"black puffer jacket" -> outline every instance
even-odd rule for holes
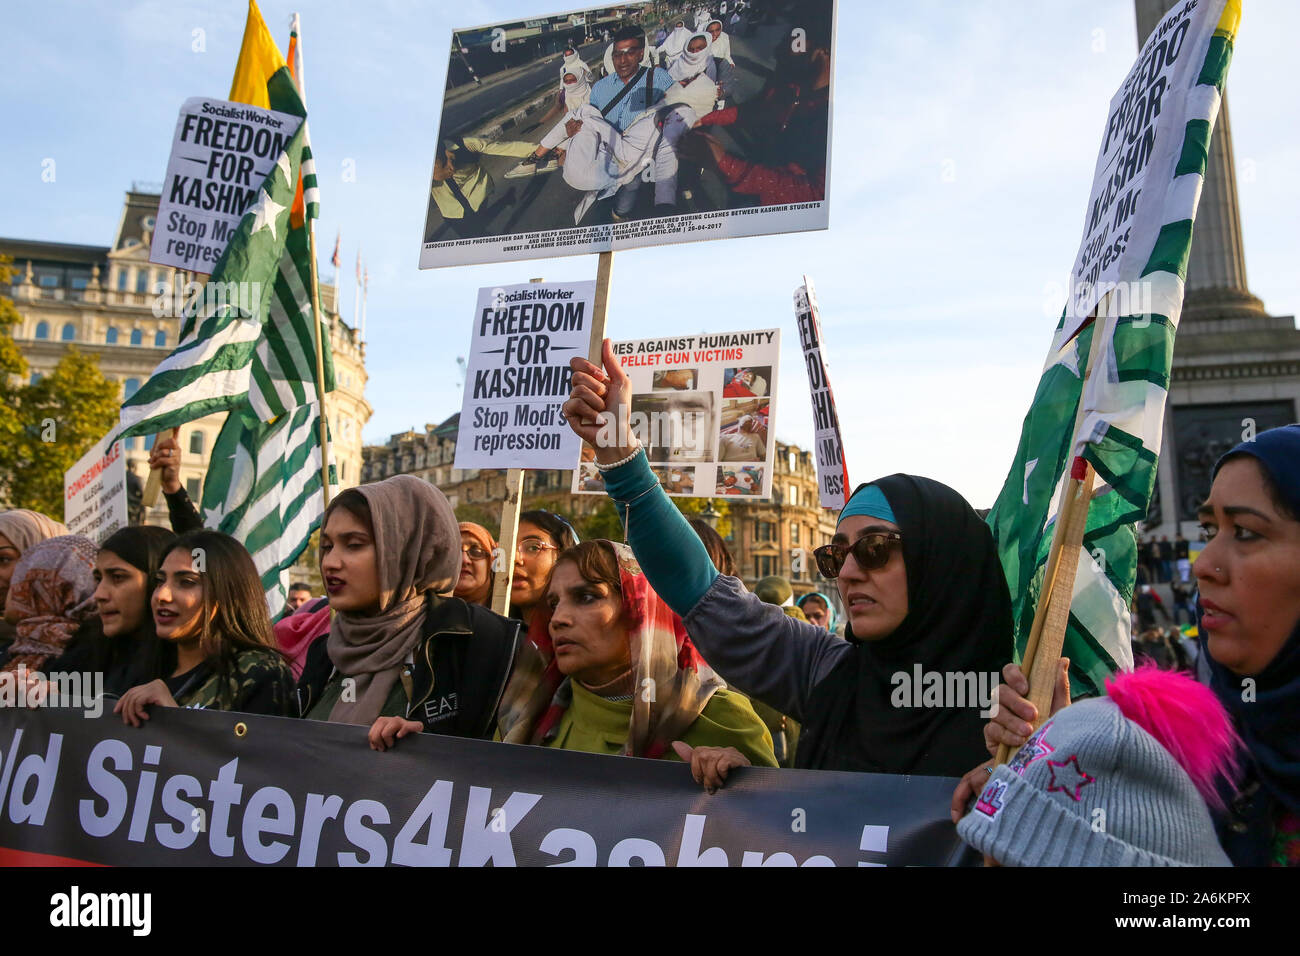
[[[452,597],[429,595],[422,636],[413,651],[413,663],[401,680],[408,689],[407,718],[421,722],[425,732],[464,737],[491,739],[496,731],[497,710],[517,657],[524,649],[525,640],[519,622],[499,616],[486,608]],[[331,680],[341,680],[328,656],[326,634],[310,646],[297,687],[298,713],[305,717]]]

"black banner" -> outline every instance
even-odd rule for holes
[[[594,755],[428,735],[409,736],[385,754],[369,750],[364,727],[226,713],[154,708],[145,728],[130,728],[109,712],[93,719],[74,709],[0,709],[0,864],[93,862],[114,865],[384,865],[473,866],[608,865],[855,866],[946,865],[961,854],[948,808],[955,779],[747,768],[732,771],[726,787],[709,796],[681,763]]]

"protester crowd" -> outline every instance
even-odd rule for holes
[[[419,732],[689,763],[694,780],[711,791],[724,786],[732,769],[749,766],[961,777],[951,807],[959,835],[990,864],[1183,864],[1294,865],[1300,862],[1300,482],[1300,424],[1263,432],[1221,458],[1200,515],[1205,540],[1189,573],[1196,588],[1194,641],[1139,621],[1133,671],[1115,675],[1099,698],[1072,699],[1064,660],[1049,714],[1036,713],[1013,646],[1010,598],[989,528],[957,491],[921,475],[893,474],[857,487],[840,514],[834,539],[814,553],[826,587],[795,599],[788,580],[769,577],[746,589],[723,539],[703,521],[688,522],[672,504],[628,433],[598,444],[595,417],[630,402],[630,385],[606,342],[603,367],[576,358],[566,420],[590,444],[627,541],[581,540],[564,516],[537,509],[520,515],[507,617],[490,610],[502,554],[488,529],[457,519],[444,494],[429,483],[403,475],[345,490],[325,510],[319,552],[324,598],[297,584],[274,623],[251,557],[238,540],[204,528],[175,475],[175,442],[158,441],[150,462],[161,474],[174,529],[126,527],[96,546],[46,516],[22,509],[0,513],[0,593],[4,614],[0,667],[38,685],[56,672],[97,672],[120,720],[138,727],[159,707],[198,708],[361,725],[380,752]],[[986,720],[979,706],[919,706],[894,695],[897,674],[1001,673],[995,715]],[[1152,548],[1154,565],[1187,561],[1173,542],[1166,558]],[[1013,749],[1008,764],[987,759],[1002,743]],[[1098,806],[1112,824],[1094,827]]]
[[[431,197],[446,227],[460,237],[492,233],[491,219],[504,207],[519,201],[512,190],[498,199],[495,179],[482,162],[485,156],[515,157],[521,161],[504,175],[511,179],[558,171],[575,193],[574,223],[582,222],[597,200],[613,199],[607,211],[610,221],[679,214],[686,199],[694,205],[706,173],[720,182],[727,197],[722,206],[787,204],[825,199],[832,44],[830,14],[761,1],[724,12],[701,8],[663,26],[653,36],[634,25],[612,33],[601,62],[589,66],[574,46],[562,51],[554,105],[531,127],[543,130],[539,143],[513,138],[489,139],[466,135],[445,137],[435,160]],[[741,102],[731,36],[749,26],[789,18],[802,32],[801,41],[792,43],[789,28],[777,31],[766,80],[758,92]],[[653,183],[652,199],[641,200],[643,183]],[[726,142],[717,134],[726,128]]]

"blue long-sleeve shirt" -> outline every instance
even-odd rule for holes
[[[851,645],[823,629],[787,616],[780,608],[765,603],[744,588],[737,578],[719,575],[698,536],[661,487],[642,450],[631,462],[604,473],[607,491],[615,504],[634,554],[652,588],[684,621],[689,635],[709,665],[729,683],[784,714],[803,721],[804,707],[812,690],[851,649]]]
[[[637,115],[661,101],[666,91],[675,83],[666,70],[651,67],[650,94],[647,98],[647,78],[643,74],[634,86],[605,118],[620,132],[625,131]],[[624,87],[623,81],[615,74],[610,74],[597,82],[591,89],[590,104],[601,112]]]

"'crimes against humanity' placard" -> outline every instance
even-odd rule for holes
[[[467,469],[494,468],[572,469],[578,460],[580,441],[560,416],[561,405],[568,397],[571,384],[570,357],[587,355],[594,304],[595,281],[559,283],[534,283],[480,289],[474,318],[454,467]]]
[[[187,99],[180,112],[160,200],[149,260],[153,263],[210,275],[247,208],[254,202],[259,188],[302,121],[301,117],[245,104],[207,98]]]

